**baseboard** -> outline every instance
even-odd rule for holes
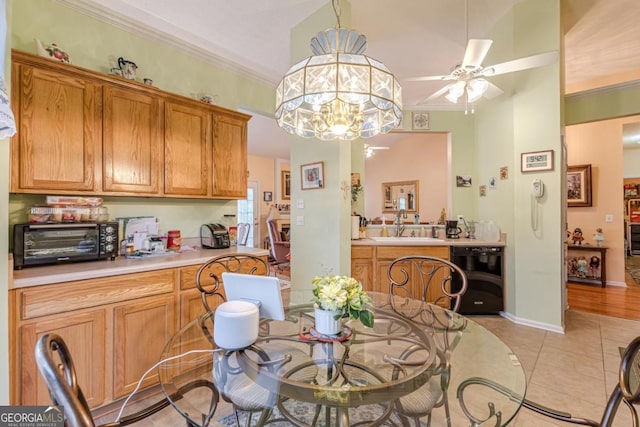
[[[555,325],[552,325],[541,322],[531,320],[518,317],[511,314],[503,311],[499,313],[503,317],[517,324],[536,328],[562,334],[565,332],[563,327],[559,327]]]
[[[610,281],[606,281],[606,286],[620,287],[624,287],[626,288],[627,286],[625,282]]]

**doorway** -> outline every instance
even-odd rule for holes
[[[260,225],[258,219],[260,216],[259,201],[257,196],[259,193],[259,183],[255,180],[248,180],[247,187],[247,198],[243,200],[238,200],[237,205],[237,222],[252,224],[246,246],[251,247],[256,247],[254,242],[259,242],[260,230]]]

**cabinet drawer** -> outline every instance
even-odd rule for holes
[[[449,247],[443,246],[377,246],[377,259],[393,259],[405,256],[432,256],[444,259],[449,259]]]
[[[173,292],[177,281],[177,271],[173,269],[161,270],[80,281],[68,282],[63,284],[28,288],[20,291],[19,300],[21,311],[20,316],[22,320],[27,319],[92,307],[154,295]]]
[[[196,289],[195,280],[196,274],[199,269],[201,265],[200,264],[196,265],[180,268],[180,290],[192,289]]]
[[[351,258],[354,259],[369,259],[373,258],[374,248],[373,246],[352,246],[351,249]]]

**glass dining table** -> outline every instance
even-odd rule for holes
[[[239,350],[225,350],[217,348],[213,339],[214,317],[210,312],[191,321],[169,340],[160,359],[165,361],[158,367],[161,387],[175,408],[193,426],[206,426],[214,419],[221,399],[233,404],[233,408],[248,409],[256,426],[277,420],[278,425],[315,426],[341,426],[414,425],[414,420],[421,419],[433,427],[477,425],[490,426],[505,426],[514,418],[522,403],[526,388],[525,374],[516,356],[498,337],[471,319],[441,307],[416,300],[370,292],[375,322],[371,329],[356,320],[345,321],[341,334],[328,337],[315,332],[311,291],[287,291],[285,297],[285,321],[261,319],[258,339],[252,346]],[[195,381],[213,383],[216,387],[195,390],[180,396],[176,391]],[[498,384],[511,393],[494,391],[487,383]]]

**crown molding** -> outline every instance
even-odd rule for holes
[[[573,93],[565,95],[565,100],[576,100],[589,97],[600,95],[604,95],[628,90],[633,89],[640,89],[640,80],[635,80],[601,87]]]
[[[89,0],[52,0],[57,3],[76,11],[131,33],[174,48],[183,52],[197,59],[225,70],[239,75],[260,84],[275,87],[278,82],[273,77],[241,65],[222,56],[216,54],[211,51],[154,28],[141,21],[136,20],[107,8],[100,3]],[[199,39],[202,44],[210,44],[203,40]]]

